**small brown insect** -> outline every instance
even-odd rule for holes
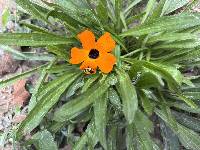
[[[89,74],[94,74],[95,73],[94,69],[90,68],[85,68],[84,71],[84,73]]]

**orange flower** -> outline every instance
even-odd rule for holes
[[[71,56],[70,63],[73,64],[78,64],[82,63],[82,65],[80,67],[81,70],[85,70],[83,71],[87,74],[92,74],[96,73],[97,66],[103,73],[108,73],[112,71],[113,67],[116,62],[116,59],[114,55],[110,53],[115,47],[115,42],[112,38],[110,34],[110,33],[107,32],[96,41],[98,42],[96,42],[94,34],[90,31],[89,30],[85,30],[85,31],[77,35],[80,40],[83,48],[81,49],[74,47],[71,50]]]

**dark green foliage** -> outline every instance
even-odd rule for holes
[[[200,150],[200,137],[198,133],[200,130],[199,112],[200,82],[198,74],[183,75],[185,71],[190,71],[194,68],[199,66],[200,62],[200,43],[199,39],[200,19],[200,13],[193,13],[189,10],[191,6],[187,0],[162,0],[158,2],[155,0],[129,0],[125,1],[119,0],[55,0],[55,4],[41,1],[44,5],[39,5],[27,0],[17,0],[17,4],[33,17],[42,21],[50,28],[57,28],[54,23],[58,22],[67,30],[67,34],[59,33],[55,33],[47,29],[33,24],[21,23],[31,29],[32,33],[14,33],[0,34],[0,44],[5,45],[10,45],[42,47],[46,48],[48,53],[43,60],[48,61],[47,64],[32,70],[0,82],[0,87],[4,87],[19,79],[24,78],[37,71],[41,76],[33,92],[31,100],[29,104],[29,113],[27,117],[18,127],[16,136],[19,141],[24,135],[31,132],[35,129],[37,133],[33,135],[32,139],[26,142],[25,146],[32,144],[39,149],[46,149],[45,144],[42,148],[43,143],[49,142],[54,148],[55,144],[52,140],[55,136],[59,147],[61,143],[69,144],[74,150],[104,148],[110,150],[122,149],[135,150],[144,150],[163,149],[174,150],[179,149],[181,145],[188,149]],[[88,29],[94,32],[96,37],[100,37],[105,31],[110,32],[117,43],[114,53],[118,61],[112,72],[106,75],[98,71],[96,75],[84,76],[78,66],[69,64],[70,49],[79,43],[75,36],[85,29]],[[16,57],[22,59],[29,59],[25,53],[20,53],[7,47],[8,51]],[[80,124],[84,124],[84,129],[78,139],[73,130]],[[154,128],[159,128],[159,135],[152,134]],[[185,7],[183,12],[176,11],[181,7]],[[47,76],[55,80],[46,82]],[[40,131],[44,128],[48,130]],[[145,7],[141,8],[140,4]]]

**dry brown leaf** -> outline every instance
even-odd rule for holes
[[[14,60],[13,59],[11,55],[6,53],[2,55],[0,59],[0,75],[5,75],[7,73],[11,73],[15,72],[18,66],[18,62]]]
[[[20,80],[16,82],[13,86],[13,96],[12,103],[13,105],[17,105],[21,107],[25,101],[29,98],[30,94],[29,93],[25,88],[26,80]]]

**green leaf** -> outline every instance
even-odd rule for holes
[[[83,87],[84,83],[83,78],[84,76],[83,75],[81,76],[78,78],[77,78],[75,82],[70,86],[65,95],[66,100],[67,99],[71,97],[77,93],[79,89],[81,89]]]
[[[120,69],[118,69],[116,70],[119,83],[117,87],[117,88],[122,100],[123,110],[123,112],[129,124],[130,124],[134,121],[134,117],[138,107],[138,103],[137,94],[135,88],[130,79],[127,73]]]
[[[157,35],[150,37],[147,43],[151,43],[150,44],[161,41],[171,41],[169,42],[176,41],[181,41],[195,39],[197,38],[197,36],[193,34],[189,33],[164,33],[166,34]]]
[[[186,127],[191,129],[195,131],[196,132],[200,132],[200,119],[194,117],[186,114],[187,113],[181,113],[177,111],[172,111],[173,116],[175,116],[175,118],[178,122],[184,126],[186,126]]]
[[[19,51],[12,48],[8,46],[2,45],[0,45],[0,49],[3,49],[4,51],[9,53],[13,55],[11,56],[17,57],[15,56],[20,57],[21,57],[25,59],[27,59],[26,55]]]
[[[52,61],[48,66],[41,71],[40,77],[37,82],[36,85],[33,90],[31,98],[29,102],[28,109],[29,112],[34,108],[37,103],[37,98],[39,91],[43,85],[42,85],[47,76],[48,75],[47,70],[50,69],[55,62],[56,61]]]
[[[161,134],[163,138],[164,147],[167,149],[172,150],[180,150],[180,143],[177,135],[175,135],[171,129],[165,124],[163,120],[159,119],[160,123]]]
[[[140,13],[140,14],[132,16],[130,16],[130,17],[126,19],[126,23],[127,25],[131,25],[134,21],[141,19],[142,17],[145,13]]]
[[[153,106],[151,102],[150,103],[150,99],[149,99],[147,94],[149,93],[145,92],[145,90],[141,90],[140,92],[140,96],[142,103],[142,107],[143,105],[144,110],[149,116],[153,114]]]
[[[194,40],[190,40],[182,41],[177,41],[171,42],[161,43],[160,45],[153,47],[155,50],[158,49],[190,49],[200,46],[200,40],[198,39]]]
[[[133,142],[134,136],[133,132],[134,132],[133,128],[131,124],[129,124],[128,126],[127,124],[126,133],[126,141],[127,149],[130,150],[134,150],[134,143]]]
[[[45,87],[44,90],[41,90],[40,95],[39,95],[37,104],[35,106],[30,112],[26,118],[20,125],[17,132],[17,136],[18,140],[22,138],[22,135],[27,133],[31,131],[38,125],[49,110],[56,104],[59,99],[61,95],[69,86],[80,74],[76,73],[70,73],[66,75],[65,75],[64,79],[61,77],[53,81],[54,84],[58,84],[59,85],[57,88],[57,85],[52,85],[51,81],[50,84],[50,85]]]
[[[108,136],[108,150],[116,150],[117,148],[117,138],[116,140],[117,136],[117,129],[119,129],[115,126],[112,126],[110,129]]]
[[[143,24],[147,19],[153,10],[155,5],[157,2],[156,0],[148,0],[148,2],[145,10],[145,14],[142,19],[141,23]]]
[[[157,19],[152,20],[141,25],[139,25],[127,31],[122,33],[121,36],[125,37],[128,36],[140,36],[155,33],[159,32],[172,31],[179,31],[185,29],[186,29],[200,25],[200,14],[184,13],[182,14],[180,14],[172,16],[167,16],[161,17]]]
[[[59,87],[61,83],[62,85],[64,81],[65,83],[66,79],[67,79],[74,75],[75,79],[73,78],[72,77],[72,81],[70,79],[69,82],[70,82],[68,86],[70,86],[73,81],[74,83],[74,80],[80,75],[80,71],[75,69],[71,69],[73,70],[68,70],[63,73],[62,76],[61,76],[55,80],[52,81],[47,84],[42,86],[37,94],[37,101],[39,101],[45,97],[58,87]]]
[[[66,71],[70,70],[73,71],[77,69],[76,66],[72,66],[69,64],[64,64],[60,65],[62,64],[56,64],[58,65],[53,65],[52,68],[48,69],[47,72],[51,74],[59,74]]]
[[[56,143],[55,144],[54,139],[50,132],[46,130],[40,132],[38,132],[32,136],[31,140],[33,140],[33,144],[37,147],[38,150],[58,150]]]
[[[49,52],[54,54],[58,56],[56,57],[58,57],[65,60],[69,61],[69,53],[68,55],[67,50],[64,49],[66,48],[59,46],[48,46],[47,48]]]
[[[12,77],[7,78],[9,79],[1,80],[0,83],[0,88],[3,88],[9,85],[14,83],[19,80],[27,77],[33,74],[33,73],[41,71],[43,68],[47,67],[47,64],[40,66],[25,72],[14,76]]]
[[[98,79],[100,75],[99,74],[97,75],[92,76],[88,79],[87,80],[84,85],[81,91],[81,93],[83,93],[87,91],[87,89],[91,87],[94,82]]]
[[[189,3],[189,1],[187,0],[166,0],[164,7],[162,11],[163,14],[168,14],[180,8]]]
[[[103,96],[94,102],[94,115],[96,135],[100,142],[104,148],[105,149],[107,149],[106,132],[107,118],[107,106],[108,96],[108,92],[106,92]]]
[[[9,20],[9,18],[11,14],[10,15],[10,11],[7,7],[6,9],[4,9],[1,17],[2,21],[2,25],[4,29],[5,28]]]
[[[104,23],[108,23],[108,18],[109,16],[108,15],[107,0],[98,0],[99,2],[97,7],[96,8],[97,13],[98,17],[99,19],[100,17],[101,22]]]
[[[174,107],[179,109],[182,110],[186,111],[191,113],[200,114],[200,108],[195,108],[195,109],[191,107],[184,103],[176,102],[178,103],[173,103],[172,106],[174,106]]]
[[[196,66],[194,65],[199,65],[197,64],[199,63],[195,64],[196,60],[198,63],[198,59],[200,55],[200,49],[198,48],[194,49],[187,50],[189,49],[187,49],[183,50],[183,49],[176,52],[174,52],[174,56],[172,55],[164,60],[164,61],[172,63],[182,63],[187,65],[190,64]],[[195,46],[193,45],[191,44],[191,46]]]
[[[125,30],[129,29],[128,28],[128,26],[127,26],[124,14],[121,12],[120,13],[120,18],[123,24]]]
[[[135,118],[135,120],[132,126],[134,130],[134,135],[136,142],[135,147],[140,150],[155,150],[159,149],[157,145],[154,142],[150,136],[149,133],[152,132],[153,128],[153,124],[152,123],[141,111],[137,111]]]
[[[199,100],[200,94],[200,92],[198,91],[186,91],[188,92],[183,92],[183,96],[184,94],[185,96],[194,100]]]
[[[133,0],[124,11],[123,13],[127,15],[124,16],[127,16],[130,12],[133,7],[142,1],[143,0]]]
[[[147,88],[156,87],[162,87],[163,85],[163,84],[156,75],[150,72],[146,72],[142,74],[136,82],[136,87],[147,89]]]
[[[64,9],[62,12],[53,10],[54,11],[50,11],[48,14],[48,18],[50,16],[54,18],[56,18],[60,20],[65,23],[65,25],[69,28],[72,33],[72,31],[77,34],[79,32],[75,30],[79,29],[79,26],[77,25],[81,25],[84,26],[84,24],[76,20],[70,16],[66,13],[65,14]]]
[[[184,147],[188,149],[192,149],[195,150],[200,149],[200,140],[199,142],[200,136],[198,134],[191,130],[181,125],[176,122],[175,123],[177,124],[177,128],[174,128],[174,125],[170,122],[166,121],[168,120],[166,114],[161,110],[156,109],[156,113],[161,119],[165,121],[168,126],[172,129],[174,133],[176,133],[179,138],[180,141]]]
[[[52,34],[54,33],[50,33],[47,29],[31,24],[29,24],[25,22],[20,22],[20,25],[24,26],[32,30],[33,31],[47,34]]]
[[[193,103],[193,100],[183,95],[179,94],[177,94],[178,98],[183,101],[187,104],[193,108],[198,108],[198,107],[195,103],[194,101]]]
[[[94,15],[90,9],[89,9],[87,4],[86,1],[72,0],[65,1],[55,0],[55,4],[56,4],[61,7],[62,12],[63,12],[68,16],[69,16],[79,22],[85,26],[92,28],[94,24],[95,25],[98,24],[96,19],[95,19]]]
[[[44,53],[30,52],[23,52],[22,54],[26,57],[23,57],[15,55],[12,57],[17,60],[21,60],[36,61],[44,61],[46,62],[54,60],[55,57],[53,55],[45,53],[44,51]]]
[[[122,0],[115,0],[115,14],[117,21],[115,24],[116,25],[115,28],[117,33],[119,33],[121,29],[121,23],[120,14],[122,7]]]
[[[48,21],[43,13],[40,12],[31,1],[27,0],[16,0],[16,3],[24,9],[34,17],[42,20],[43,21],[49,22]]]
[[[110,101],[111,104],[115,106],[113,107],[115,107],[119,110],[123,109],[122,108],[122,105],[120,99],[120,98],[117,92],[114,88],[110,88],[108,92],[108,97]]]
[[[178,61],[177,57],[178,59],[183,53],[183,55],[188,53],[189,52],[193,51],[193,49],[190,50],[186,49],[182,49],[184,50],[176,49],[178,50],[174,50],[173,52],[166,54],[163,56],[158,57],[158,59],[157,60],[162,63],[163,62],[169,62],[170,65],[172,63],[170,62],[177,61]]]
[[[121,50],[119,45],[118,45],[115,47],[114,54],[117,60],[117,64],[115,64],[119,67],[121,67],[121,62],[120,58],[121,54]]]
[[[149,20],[151,20],[157,18],[164,16],[163,15],[162,11],[165,3],[167,1],[165,0],[160,0],[156,6],[153,7],[155,7],[153,11],[151,17],[150,15]]]
[[[77,97],[69,101],[69,102],[65,104],[55,112],[53,119],[54,120],[58,122],[63,122],[72,119],[77,116],[85,109],[89,106],[96,100],[98,99],[106,92],[110,85],[109,80],[111,80],[112,77],[108,77],[105,81],[100,81],[94,85],[94,86],[90,88],[85,92]]]
[[[155,63],[146,61],[132,60],[134,61],[129,61],[129,64],[130,62],[133,66],[135,65],[139,66],[143,66],[148,69],[153,71],[153,72],[157,73],[168,82],[170,89],[174,90],[175,91],[180,91],[180,86],[182,82],[183,76],[179,70],[175,67],[174,66],[164,65],[160,63]]]
[[[73,150],[79,150],[84,149],[84,147],[87,143],[92,141],[92,142],[96,144],[98,140],[97,140],[95,132],[95,126],[93,122],[90,122],[90,123],[87,128],[83,135],[80,137],[78,141],[73,148]],[[95,146],[94,144],[91,145]]]
[[[5,34],[0,34],[0,44],[7,45],[24,46],[42,46],[53,45],[57,45],[73,43],[75,39],[63,37],[61,36],[57,36],[48,34],[38,33],[3,33]]]
[[[199,142],[200,136],[192,130],[189,129],[184,126],[180,125],[178,127],[179,129],[177,133],[178,134],[179,132],[179,139],[183,146],[188,149],[192,149],[195,150],[200,149],[200,140]]]

